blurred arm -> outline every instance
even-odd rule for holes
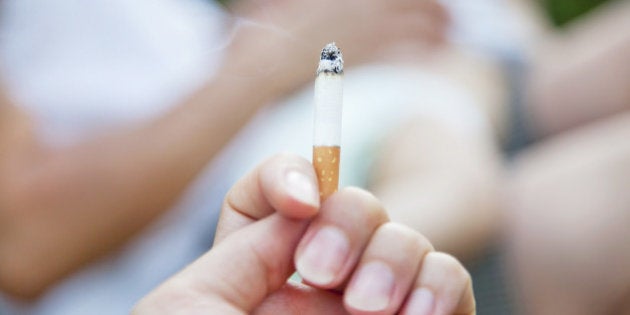
[[[495,70],[496,65],[458,52],[439,52],[440,58],[431,60],[426,68],[446,76],[468,89],[478,105],[482,115],[486,116],[491,132],[483,132],[466,134],[430,117],[415,117],[391,132],[381,148],[370,189],[384,202],[393,221],[411,226],[430,238],[437,249],[450,253],[461,259],[467,259],[479,253],[496,233],[499,219],[499,196],[498,191],[501,165],[497,147],[504,123],[502,105],[504,101],[502,78]],[[437,107],[442,104],[430,104]]]
[[[630,179],[630,110],[612,117],[595,122],[546,140],[522,152],[514,162],[507,181],[506,236],[508,253],[508,270],[512,271],[512,282],[516,287],[519,303],[529,314],[630,314],[628,285],[630,281],[630,232],[628,228],[630,197],[627,193]]]
[[[376,179],[372,188],[386,206],[393,221],[403,223],[416,229],[431,239],[437,249],[450,253],[461,259],[468,259],[479,253],[496,233],[499,205],[498,185],[499,169],[498,157],[491,139],[468,137],[459,135],[439,124],[428,120],[417,119],[411,122],[392,136],[393,141],[383,148],[378,170],[380,174]]]
[[[202,168],[261,105],[273,98],[278,91],[262,77],[242,78],[227,74],[210,83],[168,114],[158,119],[69,147],[53,149],[40,143],[33,134],[34,127],[27,115],[11,104],[7,97],[2,98],[0,129],[0,288],[7,293],[22,297],[35,297],[47,287],[72,271],[118,247],[167,209]]]
[[[534,55],[532,72],[529,81],[528,99],[533,128],[537,136],[544,136],[556,133],[596,119],[606,117],[630,108],[630,55],[626,52],[630,50],[630,1],[616,1],[592,13],[584,19],[574,22],[566,31],[551,34],[540,43]]]

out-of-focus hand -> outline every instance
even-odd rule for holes
[[[392,0],[388,1],[372,0],[349,0],[345,1],[327,0],[314,1],[304,0],[291,1],[285,0],[242,0],[236,2],[234,11],[239,15],[256,22],[274,27],[285,32],[299,45],[306,45],[318,48],[332,40],[337,41],[341,46],[348,47],[348,52],[355,56],[367,56],[384,47],[400,41],[416,41],[429,43],[443,40],[448,25],[449,18],[443,6],[434,0]]]
[[[136,307],[134,314],[393,314],[475,314],[475,304],[469,274],[456,259],[442,253],[435,252],[430,242],[417,232],[403,226],[389,222],[384,210],[373,196],[362,190],[351,188],[336,193],[319,207],[317,184],[312,166],[304,159],[288,155],[281,155],[268,160],[234,186],[225,201],[214,248],[191,265],[144,298]],[[296,268],[304,280],[304,284],[287,283],[286,280]]]
[[[312,77],[317,64],[318,53],[327,42],[335,41],[342,50],[350,65],[367,62],[383,56],[391,49],[398,46],[422,48],[430,47],[443,42],[449,22],[447,11],[436,0],[349,0],[345,1],[327,0],[241,0],[233,4],[235,15],[243,17],[247,21],[236,26],[232,42],[228,49],[227,64],[230,68],[230,72],[235,72],[242,76],[254,76],[273,77],[274,81],[282,81],[281,76],[288,78],[285,82],[278,82],[278,88],[284,92],[293,88],[290,84],[299,85]]]

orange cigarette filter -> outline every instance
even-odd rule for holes
[[[339,178],[340,146],[314,146],[313,151],[313,164],[317,174],[319,187],[320,199],[324,200],[338,190]]]
[[[314,95],[315,103],[313,158],[313,164],[317,174],[320,194],[320,198],[322,201],[338,190],[339,180],[341,141],[341,129],[343,94],[343,60],[341,52],[333,42],[326,45],[322,51],[315,84],[315,91]]]

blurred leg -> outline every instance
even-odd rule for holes
[[[627,312],[630,287],[630,111],[612,118],[566,134],[550,140],[524,153],[515,165],[510,187],[507,233],[513,274],[527,314],[618,314]]]

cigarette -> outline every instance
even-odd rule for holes
[[[334,42],[326,45],[322,51],[315,82],[314,97],[315,108],[314,117],[313,164],[317,175],[319,187],[320,198],[321,202],[338,190],[340,157],[341,131],[343,92],[343,58],[340,50]]]

